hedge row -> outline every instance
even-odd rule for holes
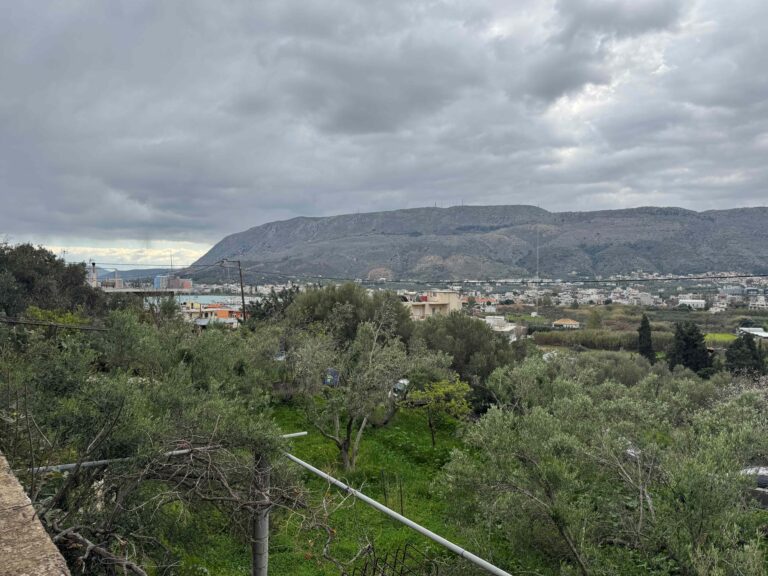
[[[606,350],[616,350],[636,351],[638,347],[638,331],[581,330],[563,330],[561,331],[537,332],[532,336],[537,344],[548,346],[582,346],[589,349]],[[654,348],[657,352],[667,352],[671,347],[674,335],[669,332],[652,332],[652,340]]]

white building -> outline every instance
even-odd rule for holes
[[[524,335],[525,329],[521,326],[508,322],[504,316],[487,316],[483,319],[491,328],[494,332],[506,335],[510,342],[514,342]]]
[[[749,310],[764,310],[768,309],[768,301],[766,301],[766,297],[762,295],[758,295],[758,296],[750,298],[748,306]]]
[[[744,327],[740,327],[738,330],[739,333],[747,333],[752,335],[756,338],[761,339],[768,339],[768,332],[762,328]]]

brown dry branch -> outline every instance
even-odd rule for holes
[[[60,546],[80,548],[85,548],[84,553],[79,559],[83,564],[88,561],[91,555],[99,556],[101,564],[119,566],[130,572],[139,576],[147,576],[147,573],[139,566],[127,558],[120,557],[111,552],[101,544],[96,544],[77,531],[78,526],[74,526],[60,531],[53,538],[54,543]],[[58,525],[54,523],[54,528],[58,530]]]
[[[213,437],[198,438],[192,437],[172,443],[173,450],[185,452],[169,456],[167,446],[152,457],[118,462],[104,467],[86,469],[79,466],[70,472],[53,498],[42,503],[45,514],[40,517],[55,536],[55,541],[70,550],[80,548],[80,562],[102,565],[109,572],[109,566],[118,565],[136,574],[144,574],[138,563],[139,559],[148,558],[146,546],[153,546],[151,537],[136,537],[142,526],[166,505],[173,502],[182,502],[186,506],[213,506],[221,510],[243,536],[251,538],[248,526],[251,519],[261,512],[275,508],[295,510],[306,505],[301,491],[292,485],[284,486],[279,483],[264,490],[252,480],[259,472],[245,451],[236,452],[216,443]],[[149,481],[160,490],[137,498],[139,488]],[[118,554],[114,552],[114,546],[124,551],[134,546],[138,549],[130,553]],[[73,525],[67,528],[66,521],[70,518]],[[254,450],[257,463],[260,458],[258,451]],[[98,436],[91,445],[97,445]]]

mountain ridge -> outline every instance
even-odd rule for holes
[[[541,274],[558,277],[573,275],[615,274],[640,269],[650,272],[691,273],[719,270],[768,272],[768,207],[739,208],[698,212],[682,208],[649,206],[615,210],[552,212],[530,205],[503,205],[499,206],[457,206],[446,208],[427,207],[320,217],[301,217],[266,223],[225,237],[194,264],[211,264],[223,258],[242,260],[246,270],[266,270],[285,275],[320,275],[353,278],[423,279],[430,277],[457,279],[528,275],[535,271],[535,248],[538,236]]]

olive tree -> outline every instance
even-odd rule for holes
[[[431,442],[433,449],[436,445],[436,432],[438,424],[445,415],[458,419],[465,419],[471,412],[471,408],[467,399],[471,390],[467,383],[456,380],[441,380],[434,382],[430,382],[421,389],[414,390],[408,394],[406,404],[409,408],[425,413],[431,436]]]
[[[764,574],[768,564],[765,541],[759,534],[765,518],[750,495],[750,480],[739,471],[764,461],[768,423],[764,417],[768,396],[760,384],[731,381],[724,373],[705,381],[687,371],[670,371],[662,364],[637,363],[630,355],[618,355],[613,368],[605,364],[607,353],[560,357],[547,363],[532,359],[511,370],[498,370],[490,380],[499,403],[465,431],[465,449],[454,451],[436,486],[448,500],[462,503],[454,508],[457,522],[488,545],[501,566],[539,573],[592,574],[720,574],[727,576]],[[620,382],[628,374],[635,374],[631,381]]]
[[[175,563],[183,543],[173,540],[171,526],[182,516],[226,517],[227,528],[255,546],[264,539],[263,522],[258,521],[271,507],[294,509],[296,504],[306,505],[295,475],[275,456],[282,444],[265,395],[258,387],[246,388],[244,382],[253,378],[245,345],[237,346],[239,335],[215,331],[200,336],[188,330],[172,334],[124,313],[111,318],[109,332],[92,333],[67,330],[54,333],[38,329],[0,330],[0,448],[25,485],[39,517],[72,566],[91,574],[154,573],[154,567]],[[195,361],[218,353],[218,377],[205,365],[195,365]]]
[[[386,332],[382,323],[364,322],[357,327],[357,334],[348,347],[341,346],[330,336],[323,334],[307,336],[292,355],[296,376],[307,396],[308,414],[313,424],[323,436],[334,442],[338,449],[345,471],[354,469],[363,433],[374,412],[385,403],[394,384],[408,372],[408,359],[404,345],[399,339]]]

